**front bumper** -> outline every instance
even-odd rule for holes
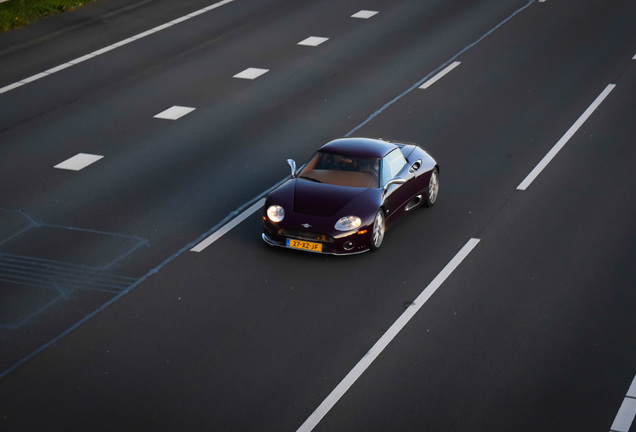
[[[348,255],[362,253],[370,250],[370,235],[368,231],[363,234],[358,234],[358,231],[348,233],[344,233],[336,237],[299,231],[291,232],[281,229],[277,229],[264,224],[262,237],[264,241],[270,245],[316,253],[336,255]],[[322,245],[322,251],[320,252],[294,248],[287,245],[287,239],[289,239],[319,243]]]

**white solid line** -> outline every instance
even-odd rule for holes
[[[22,86],[25,85],[25,82],[18,82],[11,84],[4,87],[0,88],[0,94],[5,93],[14,89]]]
[[[12,84],[0,88],[0,94],[5,93],[29,83],[40,79],[51,74],[83,62],[112,50],[160,31],[209,11],[230,3],[235,0],[223,0],[201,9],[183,17],[178,18],[165,24],[156,27],[152,29],[103,48],[86,55],[52,68],[43,73],[39,73]],[[0,4],[3,1],[9,0],[0,0]]]
[[[187,20],[191,19],[191,17],[187,15],[185,16],[183,16],[172,21],[171,22],[174,26],[174,24],[178,24]]]
[[[455,256],[422,292],[366,354],[299,428],[297,432],[311,432],[315,427],[356,381],[426,302],[469,254],[479,242],[479,239],[471,238]]]
[[[585,122],[604,100],[615,87],[615,84],[609,84],[604,90],[563,136],[530,173],[518,186],[516,190],[526,190],[529,186],[565,145]]]
[[[636,60],[636,53],[632,58],[632,60]]]
[[[136,40],[141,39],[145,37],[149,36],[156,33],[156,30],[152,29],[138,34],[132,37],[131,39]]]
[[[75,65],[83,62],[93,58],[96,57],[91,53],[89,54],[88,54],[70,61],[68,63]]]
[[[611,431],[616,432],[628,432],[634,419],[636,415],[636,399],[626,397],[623,401],[611,428]]]
[[[129,37],[129,38],[122,40],[116,43],[111,45],[113,47],[118,48],[126,45],[135,41],[136,39],[133,37]]]
[[[265,198],[262,198],[235,218],[222,227],[190,250],[192,252],[200,252],[202,251],[216,241],[258,210],[262,208],[265,202]]]
[[[70,63],[66,63],[57,66],[46,71],[46,73],[51,74],[58,72],[69,67],[73,66],[75,65]]]
[[[151,30],[155,32],[155,33],[166,29],[173,26],[175,24],[171,23],[167,23],[156,27]]]
[[[462,63],[458,61],[455,61],[423,84],[418,88],[422,89],[425,89],[429,87],[436,82],[455,68]]]
[[[208,11],[203,9],[202,9],[197,11],[196,11],[186,16],[190,17],[188,18],[193,18],[206,12]]]
[[[113,50],[118,48],[112,45],[111,45],[98,50],[91,53],[90,54],[94,57],[101,55],[105,53]]]
[[[78,171],[99,160],[104,157],[101,155],[97,155],[82,153],[76,155],[54,166],[54,168],[67,170]]]
[[[23,80],[22,82],[26,84],[44,77],[49,75],[51,73],[47,72],[43,72],[36,75],[35,75]]]

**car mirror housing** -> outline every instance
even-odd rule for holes
[[[294,160],[292,159],[287,159],[287,163],[288,163],[291,169],[291,177],[294,178],[295,178],[296,172],[296,164]]]
[[[412,173],[418,170],[421,166],[422,162],[421,160],[418,160],[412,164],[409,170],[409,173]]]

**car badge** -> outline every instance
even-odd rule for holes
[[[310,224],[306,223],[305,223],[301,225],[305,228],[310,228],[311,226]]]

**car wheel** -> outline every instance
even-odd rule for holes
[[[371,238],[371,250],[377,250],[382,244],[385,233],[385,220],[384,213],[381,208],[376,214],[373,225],[373,228]]]
[[[429,207],[433,206],[437,200],[438,195],[439,191],[439,178],[438,169],[435,167],[431,173],[431,176],[429,182],[425,205]]]

